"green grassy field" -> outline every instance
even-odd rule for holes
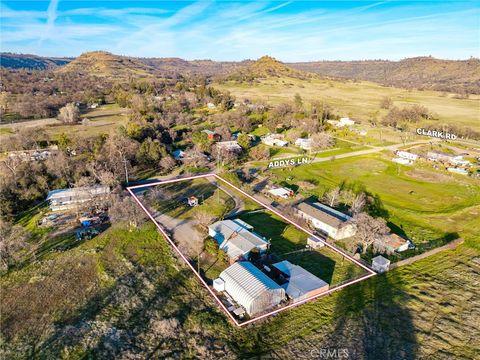
[[[300,190],[304,196],[316,196],[321,197],[326,190],[337,185],[341,185],[367,191],[376,198],[377,205],[381,211],[386,211],[386,216],[396,231],[407,236],[417,243],[433,241],[441,238],[450,233],[456,233],[468,240],[474,241],[480,237],[480,228],[474,225],[478,218],[480,207],[480,186],[476,180],[459,176],[448,175],[418,164],[419,169],[398,165],[384,158],[381,153],[373,155],[355,157],[285,169],[271,170],[278,181],[284,181],[288,184],[294,184],[300,180],[307,180],[317,185],[315,189],[306,191]]]
[[[166,198],[159,201],[154,204],[154,208],[161,213],[172,217],[185,219],[193,217],[197,211],[204,211],[218,218],[220,218],[235,207],[235,202],[228,194],[221,190],[213,183],[205,179],[193,179],[195,180],[175,183],[165,185],[161,185],[157,188],[167,194]],[[191,196],[196,196],[199,200],[199,205],[195,207],[191,207],[183,200]]]
[[[84,125],[80,124],[72,125],[60,125],[48,126],[46,129],[49,134],[54,137],[62,133],[68,134],[73,132],[80,137],[88,137],[104,133],[108,133],[112,130],[122,125],[126,125],[128,121],[126,114],[126,110],[121,108],[116,104],[107,104],[91,110],[81,115],[82,119],[88,118],[90,124]]]
[[[88,356],[111,358],[132,353],[139,357],[224,358],[228,359],[260,357],[293,358],[297,353],[309,354],[312,350],[324,348],[346,348],[358,358],[379,359],[397,358],[400,353],[402,359],[430,358],[443,359],[455,358],[470,359],[478,357],[480,333],[479,317],[480,294],[475,282],[480,272],[479,251],[464,245],[354,285],[331,295],[287,311],[260,323],[239,329],[230,324],[204,288],[182,262],[178,260],[152,225],[148,224],[137,230],[129,231],[114,227],[90,241],[63,252],[53,252],[42,260],[0,277],[2,308],[2,351],[10,360],[36,357],[80,359]]]
[[[307,81],[293,78],[270,78],[253,84],[228,82],[213,85],[217,88],[227,90],[240,99],[263,100],[273,104],[288,101],[292,101],[296,93],[300,94],[307,103],[314,100],[324,101],[335,108],[340,115],[367,120],[374,115],[380,120],[388,111],[380,108],[380,101],[385,96],[391,97],[395,106],[401,106],[417,104],[424,105],[431,111],[438,114],[439,122],[468,126],[478,129],[478,121],[480,114],[479,97],[473,94],[470,99],[455,99],[450,95],[442,96],[441,92],[410,90],[396,88],[384,87],[373,83],[361,81],[348,81],[342,82],[330,80],[312,79]]]

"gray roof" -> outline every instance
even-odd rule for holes
[[[390,260],[389,260],[384,257],[380,255],[378,256],[377,256],[372,259],[372,263],[379,265],[388,265],[390,264]]]
[[[262,247],[267,246],[268,242],[255,233],[250,231],[252,227],[243,221],[233,220],[222,220],[210,225],[209,228],[218,234],[214,237],[219,244],[220,248],[224,249],[230,257],[236,257],[244,254],[256,247]]]
[[[287,294],[293,298],[297,298],[302,296],[312,291],[329,286],[328,283],[309,272],[303,268],[297,265],[291,263],[285,260],[281,262],[275,263],[273,266],[289,277],[288,283],[284,286]]]
[[[297,209],[306,214],[316,219],[337,229],[342,227],[350,218],[349,216],[327,206],[319,203],[311,203],[303,202],[297,205]]]

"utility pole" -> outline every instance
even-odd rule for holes
[[[124,155],[120,149],[117,150],[119,154],[124,165],[125,177],[126,184],[128,185],[129,181],[128,174],[127,160]]]
[[[217,144],[217,173],[219,172],[220,168],[220,150]],[[218,181],[217,182],[217,202],[219,205],[220,201],[220,185]]]
[[[199,276],[200,274],[200,254],[201,256],[200,248],[198,248],[197,255],[197,270]]]
[[[124,157],[123,161],[124,165],[125,173],[126,184],[128,185],[129,182],[128,173],[127,161]]]

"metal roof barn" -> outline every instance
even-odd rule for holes
[[[273,266],[283,273],[288,279],[288,283],[282,286],[286,291],[287,295],[295,302],[308,298],[326,291],[329,289],[329,284],[301,267],[285,260],[284,261],[273,264]]]
[[[226,269],[220,274],[220,278],[225,281],[225,291],[240,305],[245,308],[246,312],[251,316],[269,309],[279,304],[285,297],[285,290],[266,275],[250,262],[245,261],[235,263]]]

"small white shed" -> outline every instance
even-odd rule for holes
[[[221,292],[225,291],[225,281],[220,278],[218,278],[213,280],[213,287],[216,291]]]
[[[390,262],[390,260],[389,260],[384,257],[380,255],[372,259],[372,266],[373,270],[379,273],[381,273],[385,272],[389,270]]]

